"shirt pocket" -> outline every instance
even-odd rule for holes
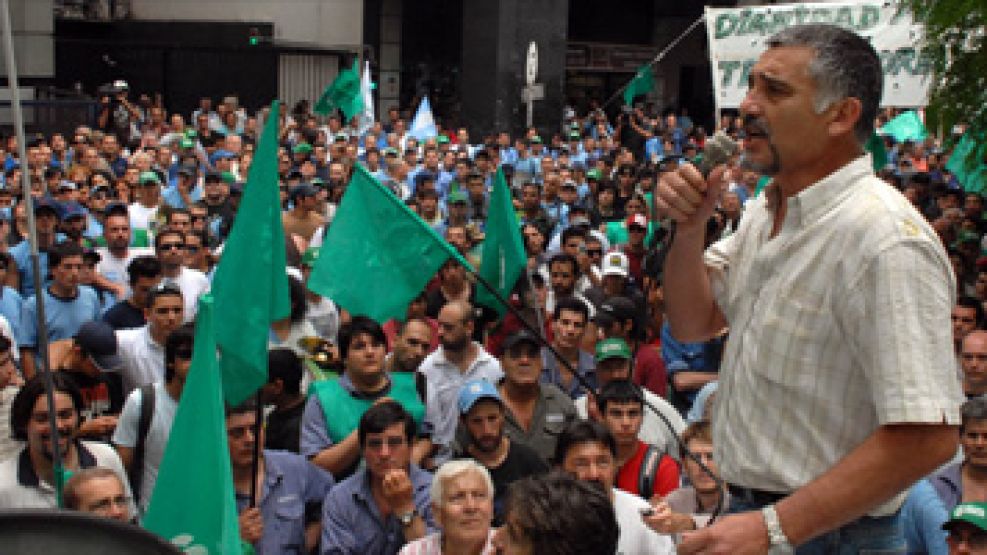
[[[779,384],[791,386],[814,384],[826,358],[824,347],[834,330],[835,322],[825,295],[804,289],[792,289],[773,297],[761,316],[760,329],[752,325],[753,332],[749,345],[757,354],[751,364],[753,372]]]
[[[304,549],[304,542],[305,516],[304,505],[300,502],[281,503],[274,509],[275,523],[274,521],[275,535],[281,553],[302,553]]]

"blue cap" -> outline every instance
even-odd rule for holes
[[[61,217],[62,210],[58,203],[47,197],[40,197],[42,198],[35,199],[33,209],[34,213],[37,214],[43,210],[47,210],[53,213],[57,218]]]
[[[460,413],[464,415],[468,413],[477,402],[483,399],[493,399],[501,403],[503,402],[494,384],[484,379],[470,380],[461,388],[458,400],[458,406]]]
[[[78,202],[72,201],[73,202],[63,203],[63,210],[61,216],[61,221],[67,221],[76,217],[86,217],[87,213],[86,209]]]
[[[215,151],[210,157],[210,163],[214,163],[218,160],[225,159],[232,159],[236,158],[236,155],[229,151],[224,149],[220,149]]]

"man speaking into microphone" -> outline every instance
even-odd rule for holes
[[[953,362],[950,313],[956,294],[948,258],[931,227],[900,193],[876,178],[863,146],[872,133],[882,89],[881,63],[870,43],[851,32],[827,24],[790,27],[776,34],[750,72],[749,90],[740,107],[746,122],[745,156],[754,169],[773,178],[762,195],[749,202],[737,232],[703,250],[706,224],[725,185],[722,166],[705,177],[689,164],[662,178],[655,202],[661,214],[678,224],[664,272],[666,308],[673,335],[680,341],[697,342],[710,338],[727,324],[730,328],[713,416],[715,459],[731,491],[731,513],[703,530],[684,534],[679,552],[732,554],[797,551],[803,553],[905,552],[898,514],[906,489],[956,452],[961,394]]]

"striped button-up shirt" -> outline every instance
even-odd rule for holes
[[[774,213],[768,201],[779,196],[771,188],[748,204],[738,232],[708,248],[705,257],[715,298],[730,327],[714,415],[714,444],[719,467],[728,483],[777,492],[792,492],[830,469],[882,425],[898,423],[959,423],[960,388],[953,366],[950,314],[956,295],[950,263],[934,231],[901,194],[872,175],[869,156],[863,156],[790,198],[780,232],[771,238]],[[904,497],[903,493],[872,512],[872,517],[896,511]]]

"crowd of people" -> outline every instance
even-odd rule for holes
[[[583,114],[568,109],[559,131],[472,137],[468,126],[442,128],[436,137],[409,136],[406,113],[396,108],[362,131],[335,115],[315,117],[304,102],[290,110],[250,114],[229,96],[217,104],[205,97],[191,114],[169,113],[159,99],[132,100],[121,82],[93,122],[81,122],[71,134],[29,135],[23,160],[13,134],[0,143],[3,172],[0,194],[0,404],[0,508],[56,508],[49,413],[55,410],[62,456],[71,472],[63,497],[64,507],[137,523],[148,505],[190,364],[197,299],[208,292],[252,164],[261,120],[280,118],[278,164],[292,313],[271,326],[268,382],[260,391],[266,414],[262,435],[255,437],[255,405],[228,406],[226,422],[242,539],[261,553],[670,553],[727,508],[792,492],[784,482],[768,488],[736,478],[747,468],[733,459],[724,483],[718,468],[725,440],[731,452],[763,449],[743,427],[778,426],[824,413],[768,412],[738,392],[749,384],[728,380],[729,403],[720,398],[720,366],[752,349],[744,326],[777,328],[758,345],[818,373],[843,363],[832,351],[860,352],[861,346],[832,343],[792,353],[789,346],[829,330],[757,319],[761,308],[809,321],[832,303],[848,303],[847,311],[875,309],[865,300],[879,285],[861,281],[855,294],[836,299],[774,279],[769,258],[742,268],[742,277],[782,288],[783,308],[737,300],[758,291],[730,289],[730,318],[708,318],[695,334],[681,324],[684,307],[669,295],[684,288],[686,242],[720,271],[738,245],[750,246],[749,220],[777,198],[770,181],[780,170],[746,160],[752,142],[786,130],[780,115],[770,128],[741,117],[724,117],[715,127],[748,148],[716,171],[720,195],[683,194],[703,150],[708,133],[684,112],[639,106],[610,115],[595,105]],[[987,304],[987,240],[983,196],[963,189],[944,166],[950,155],[944,136],[899,143],[885,137],[889,162],[867,186],[887,188],[876,195],[915,215],[898,235],[932,237],[949,264],[938,274],[925,275],[953,306],[950,364],[936,372],[958,378],[969,401],[962,406],[961,447],[953,462],[914,482],[892,508],[911,552],[942,553],[965,546],[987,552]],[[363,166],[475,266],[485,263],[480,256],[494,175],[502,170],[510,187],[528,263],[505,315],[475,303],[477,284],[464,267],[450,260],[408,306],[405,318],[379,323],[305,288],[315,262],[334,253],[323,243],[356,163]],[[746,113],[758,112],[793,90],[769,67],[753,78]],[[40,373],[39,297],[47,330],[47,365],[54,372],[55,408],[49,407]],[[934,300],[891,296],[878,308],[887,320],[930,306]],[[756,369],[781,397],[804,385],[779,366]],[[820,446],[805,438],[786,444],[791,461],[751,458],[746,465],[791,464]],[[34,271],[22,186],[29,185],[39,250],[39,274]],[[827,199],[788,199],[804,225]],[[811,262],[851,274],[862,261],[849,255]],[[843,398],[871,418],[867,399],[857,390],[843,391]],[[895,114],[887,109],[866,118],[863,128],[879,125]],[[852,158],[868,174],[870,161],[857,143]],[[945,407],[937,423],[958,424]],[[255,475],[253,446],[264,446]],[[664,218],[672,214],[680,222],[677,235]],[[908,260],[888,270],[908,271]],[[259,483],[257,504],[248,494]]]

